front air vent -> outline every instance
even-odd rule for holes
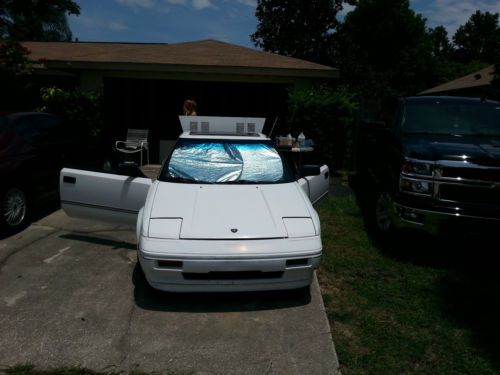
[[[191,121],[190,124],[190,132],[198,132],[198,122],[194,121]]]
[[[183,264],[182,261],[166,260],[158,260],[157,263],[158,263],[158,267],[163,268],[171,268],[169,269],[176,268],[182,268]]]
[[[201,122],[201,132],[204,133],[209,133],[210,129],[209,122]]]
[[[197,273],[183,273],[184,279],[189,280],[240,280],[263,279],[272,279],[281,278],[283,274],[283,271],[275,272],[249,271],[237,271],[233,272],[219,272]]]
[[[306,266],[308,263],[308,259],[306,258],[302,258],[298,259],[290,259],[286,261],[286,265],[287,267],[302,266]]]

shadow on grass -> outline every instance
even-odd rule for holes
[[[356,197],[363,216],[366,230],[374,246],[386,257],[396,261],[439,271],[435,286],[440,299],[439,308],[442,315],[455,329],[465,330],[470,338],[471,344],[485,355],[493,367],[500,372],[500,322],[498,318],[500,314],[500,274],[499,270],[500,250],[499,236],[500,226],[495,224],[464,221],[458,221],[443,227],[438,235],[432,235],[416,230],[400,230],[394,233],[388,238],[381,238],[375,232],[367,210],[368,203]]]
[[[500,289],[499,254],[498,235],[490,231],[483,231],[483,234],[463,232],[458,232],[453,239],[452,245],[447,250],[450,254],[454,251],[462,255],[456,260],[453,272],[449,272],[439,280],[439,289],[443,299],[443,314],[458,328],[470,331],[472,343],[486,354],[493,367],[500,371],[500,337],[498,333],[500,329],[500,306],[498,302],[500,298]]]
[[[309,304],[311,300],[310,289],[304,288],[296,290],[286,291],[222,293],[172,293],[159,291],[150,287],[146,280],[143,272],[137,262],[133,272],[134,294],[135,303],[140,307],[147,310],[175,312],[236,312],[270,310],[301,306]]]

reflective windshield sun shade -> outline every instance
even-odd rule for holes
[[[282,159],[278,153],[272,146],[262,143],[201,142],[194,142],[184,141],[179,143],[173,152],[168,165],[168,178],[175,179],[184,179],[207,183],[242,182],[269,183],[283,181],[285,172]]]

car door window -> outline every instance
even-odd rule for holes
[[[19,136],[26,142],[30,144],[33,144],[38,141],[40,135],[40,131],[30,117],[26,116],[18,119],[16,127],[16,131]]]
[[[58,117],[46,115],[36,115],[33,119],[42,137],[42,141],[50,144],[64,142],[67,138],[64,129],[62,125],[62,120]]]

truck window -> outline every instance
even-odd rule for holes
[[[402,131],[406,134],[449,134],[465,136],[471,135],[488,136],[500,136],[500,107],[491,103],[484,103],[480,102],[474,103],[460,102],[431,101],[427,102],[421,102],[405,103],[402,119]]]

